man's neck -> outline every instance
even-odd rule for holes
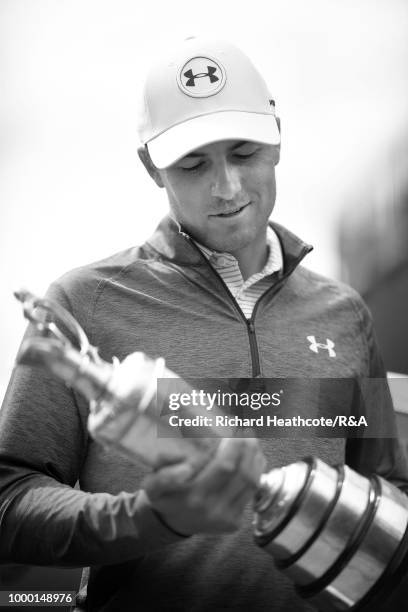
[[[268,248],[266,239],[266,235],[263,240],[261,240],[256,244],[251,244],[246,246],[231,253],[237,260],[244,282],[251,276],[262,271],[268,259]]]

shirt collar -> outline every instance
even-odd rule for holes
[[[266,240],[269,252],[267,262],[260,273],[263,277],[283,270],[283,257],[282,250],[278,236],[272,227],[268,224],[267,231]],[[225,266],[237,262],[236,258],[231,254],[227,252],[221,252],[213,250],[196,241],[194,241],[203,254],[216,268]]]
[[[192,237],[188,235],[187,230],[179,225],[171,216],[165,215],[151,237],[142,246],[144,258],[160,258],[174,263],[181,266],[205,266],[205,258],[198,247],[193,242]],[[285,278],[292,274],[313,247],[302,240],[286,228],[275,222],[269,222],[277,236],[281,247],[283,258],[283,268],[280,275]]]

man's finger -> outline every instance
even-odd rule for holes
[[[194,475],[194,470],[188,463],[180,463],[173,465],[163,467],[156,471],[146,476],[143,482],[143,487],[151,499],[156,498],[167,493],[170,493],[185,490],[188,483]]]
[[[253,439],[248,441],[246,451],[242,454],[239,466],[241,476],[247,483],[255,488],[257,488],[259,484],[261,475],[264,471],[266,467],[266,460],[257,440]]]

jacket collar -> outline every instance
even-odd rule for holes
[[[205,259],[188,234],[170,215],[166,215],[160,223],[151,238],[147,241],[145,246],[150,250],[153,249],[160,257],[173,261],[174,263],[186,266],[203,265],[208,265]],[[274,222],[269,222],[272,227],[275,231],[280,241],[283,255],[284,267],[283,275],[286,276],[291,273],[300,262],[314,247],[304,242],[294,234],[279,224]]]

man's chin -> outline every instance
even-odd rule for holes
[[[231,232],[218,236],[213,234],[210,236],[206,236],[202,242],[207,247],[215,251],[233,253],[242,249],[250,245],[255,239],[247,229],[239,231]]]

